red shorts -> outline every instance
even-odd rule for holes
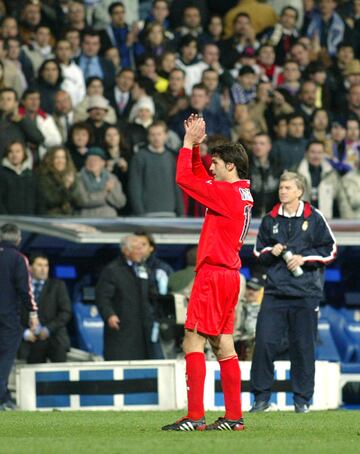
[[[187,310],[187,315],[185,325],[185,329],[194,330],[204,334],[216,336],[220,334],[232,334],[234,330],[235,308],[238,301],[238,297],[240,286],[240,273],[236,270],[231,270],[226,268],[204,264],[197,273],[194,282]]]

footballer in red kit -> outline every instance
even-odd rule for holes
[[[240,143],[225,143],[216,147],[211,151],[212,163],[209,168],[214,177],[210,178],[200,159],[199,144],[206,138],[206,127],[204,119],[192,114],[185,123],[185,133],[183,147],[179,153],[177,165],[176,181],[185,193],[204,205],[207,209],[200,237],[196,268],[196,275],[188,306],[183,347],[185,354],[188,403],[188,414],[174,423],[164,426],[163,430],[191,431],[196,430],[241,430],[245,428],[242,416],[240,395],[241,391],[240,368],[233,341],[234,317],[240,286],[240,277],[239,272],[241,265],[239,253],[244,242],[250,224],[253,201],[250,190],[250,183],[247,179],[248,161],[246,150]],[[206,371],[204,348],[208,339],[220,365],[220,371],[226,411],[224,417],[206,426],[203,400]]]

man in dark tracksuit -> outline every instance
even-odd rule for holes
[[[280,179],[279,194],[280,204],[275,205],[271,212],[264,217],[260,226],[254,252],[260,263],[267,268],[267,279],[263,300],[257,322],[255,346],[251,372],[251,387],[256,399],[251,412],[267,411],[270,407],[269,402],[274,373],[273,363],[283,336],[288,332],[292,388],[294,395],[295,412],[307,413],[314,390],[315,362],[315,346],[319,305],[323,297],[323,268],[336,258],[336,243],[330,228],[321,212],[310,205],[301,201],[304,188],[304,184],[300,176],[291,172],[285,172]],[[287,250],[292,252],[292,258],[283,255]]]
[[[20,244],[21,238],[21,233],[17,226],[12,224],[5,224],[0,229],[0,411],[10,409],[9,398],[10,397],[7,389],[7,382],[22,336],[22,327],[20,321],[20,302],[24,305],[30,313],[30,317],[29,326],[31,330],[35,330],[38,323],[36,302],[33,297],[30,282],[30,278],[27,259],[15,248]]]

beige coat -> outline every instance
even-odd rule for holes
[[[343,185],[340,178],[337,173],[325,159],[320,167],[322,167],[319,187],[318,188],[318,207],[324,216],[329,219],[333,218],[333,204],[335,200],[337,201],[341,218],[344,217],[344,213],[346,201],[346,197]],[[300,163],[296,170],[300,174],[305,178],[305,191],[302,199],[311,203],[311,179],[308,161],[304,158]]]
[[[346,196],[346,203],[345,201],[342,217],[346,219],[360,219],[360,170],[352,170],[342,177],[342,182]]]
[[[4,74],[3,78],[5,87],[13,88],[16,92],[19,98],[22,96],[24,89],[21,76],[18,69],[14,63],[7,59],[3,59],[2,61],[4,68]]]

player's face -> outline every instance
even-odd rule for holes
[[[225,162],[217,156],[216,155],[212,157],[212,163],[210,167],[210,171],[214,176],[216,181],[227,181],[229,175],[229,171]]]
[[[290,204],[300,199],[302,195],[302,191],[298,188],[294,180],[290,180],[288,181],[284,181],[280,183],[279,190],[279,199],[281,203],[286,204]]]

